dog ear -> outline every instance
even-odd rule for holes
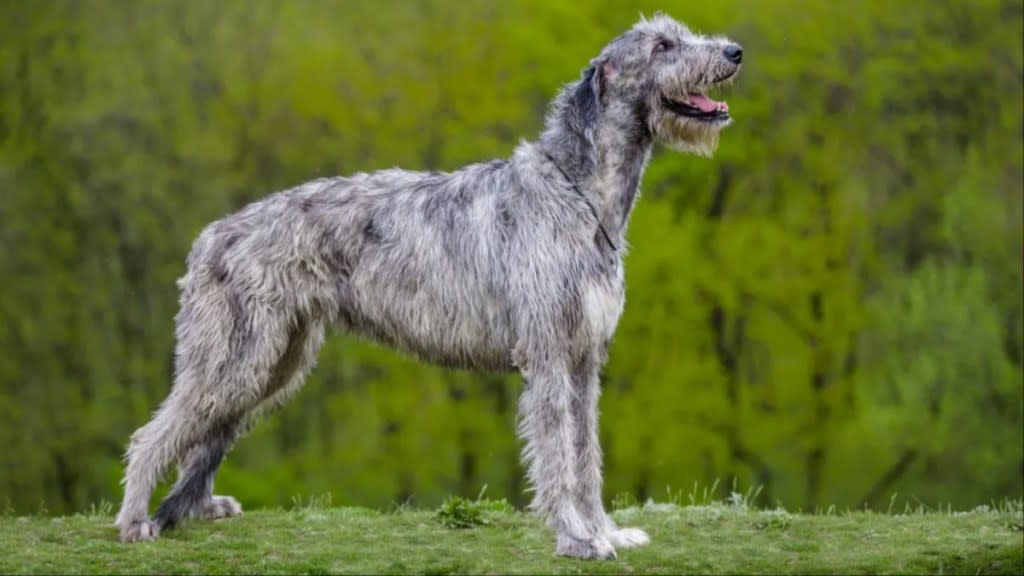
[[[577,110],[581,129],[585,131],[592,129],[597,123],[602,107],[601,101],[606,85],[607,76],[610,70],[611,65],[606,58],[596,58],[591,62],[589,67],[585,70],[573,96],[574,104]]]

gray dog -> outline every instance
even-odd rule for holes
[[[214,474],[233,442],[263,414],[281,405],[302,386],[330,324],[441,365],[491,371],[519,371],[524,378],[517,431],[525,443],[523,458],[535,494],[532,506],[556,533],[558,554],[581,558],[615,558],[615,548],[647,544],[648,536],[639,529],[619,528],[603,509],[601,452],[598,442],[599,374],[624,304],[623,254],[626,223],[639,193],[639,182],[656,140],[678,150],[710,155],[730,118],[727,106],[706,96],[706,90],[733,77],[740,67],[742,48],[724,39],[696,35],[674,20],[658,14],[616,38],[556,97],[539,140],[519,145],[510,159],[471,165],[449,174],[393,170],[313,181],[273,195],[209,225],[194,243],[180,287],[174,388],[149,423],[134,433],[126,457],[125,496],[117,521],[122,541],[150,540],[185,517],[222,518],[242,513],[236,499],[212,495]],[[173,463],[179,467],[178,481],[150,521],[147,508],[153,489]]]

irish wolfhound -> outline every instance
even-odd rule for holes
[[[180,287],[174,387],[150,422],[133,434],[126,456],[125,496],[117,521],[123,542],[152,539],[188,515],[213,519],[241,514],[237,500],[211,494],[215,472],[234,441],[261,415],[285,402],[304,383],[329,324],[442,365],[494,371],[518,370],[524,378],[517,431],[525,443],[523,458],[535,494],[531,507],[544,516],[556,536],[558,554],[582,558],[614,558],[616,548],[648,543],[643,530],[617,527],[603,509],[601,452],[598,443],[599,374],[624,303],[623,262],[626,226],[655,139],[675,149],[709,155],[730,118],[726,104],[710,99],[704,92],[738,73],[742,51],[727,39],[698,36],[665,15],[642,21],[607,45],[575,81],[555,98],[539,140],[519,145],[510,159],[472,165],[451,173],[419,173],[395,169],[316,180],[258,201],[208,226],[194,243]],[[172,463],[179,466],[178,481],[150,521],[147,509],[152,490]]]

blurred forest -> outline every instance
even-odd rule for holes
[[[640,500],[719,481],[720,489],[761,485],[760,503],[809,510],[830,505],[886,507],[891,498],[964,508],[1022,494],[1024,439],[1022,264],[1024,260],[1024,2],[1017,0],[865,0],[860,1],[728,0],[712,3],[597,0],[417,1],[272,0],[5,0],[0,6],[0,501],[12,511],[66,513],[120,498],[121,456],[131,432],[146,421],[171,385],[176,286],[190,245],[203,225],[258,198],[313,178],[390,167],[445,170],[511,153],[519,139],[536,137],[547,102],[611,39],[645,15],[661,9],[701,32],[727,34],[745,46],[744,72],[726,95],[735,119],[713,160],[657,151],[629,230],[628,299],[603,380],[602,441],[606,451],[606,499],[625,492]],[[513,424],[519,378],[440,370],[344,335],[335,335],[302,394],[238,444],[216,486],[252,508],[330,492],[335,504],[433,506],[450,493],[527,500]]]

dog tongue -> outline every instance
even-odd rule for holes
[[[728,111],[728,105],[724,102],[719,102],[709,98],[703,94],[695,93],[689,93],[688,97],[691,105],[695,106],[705,113],[711,113],[719,110]]]

